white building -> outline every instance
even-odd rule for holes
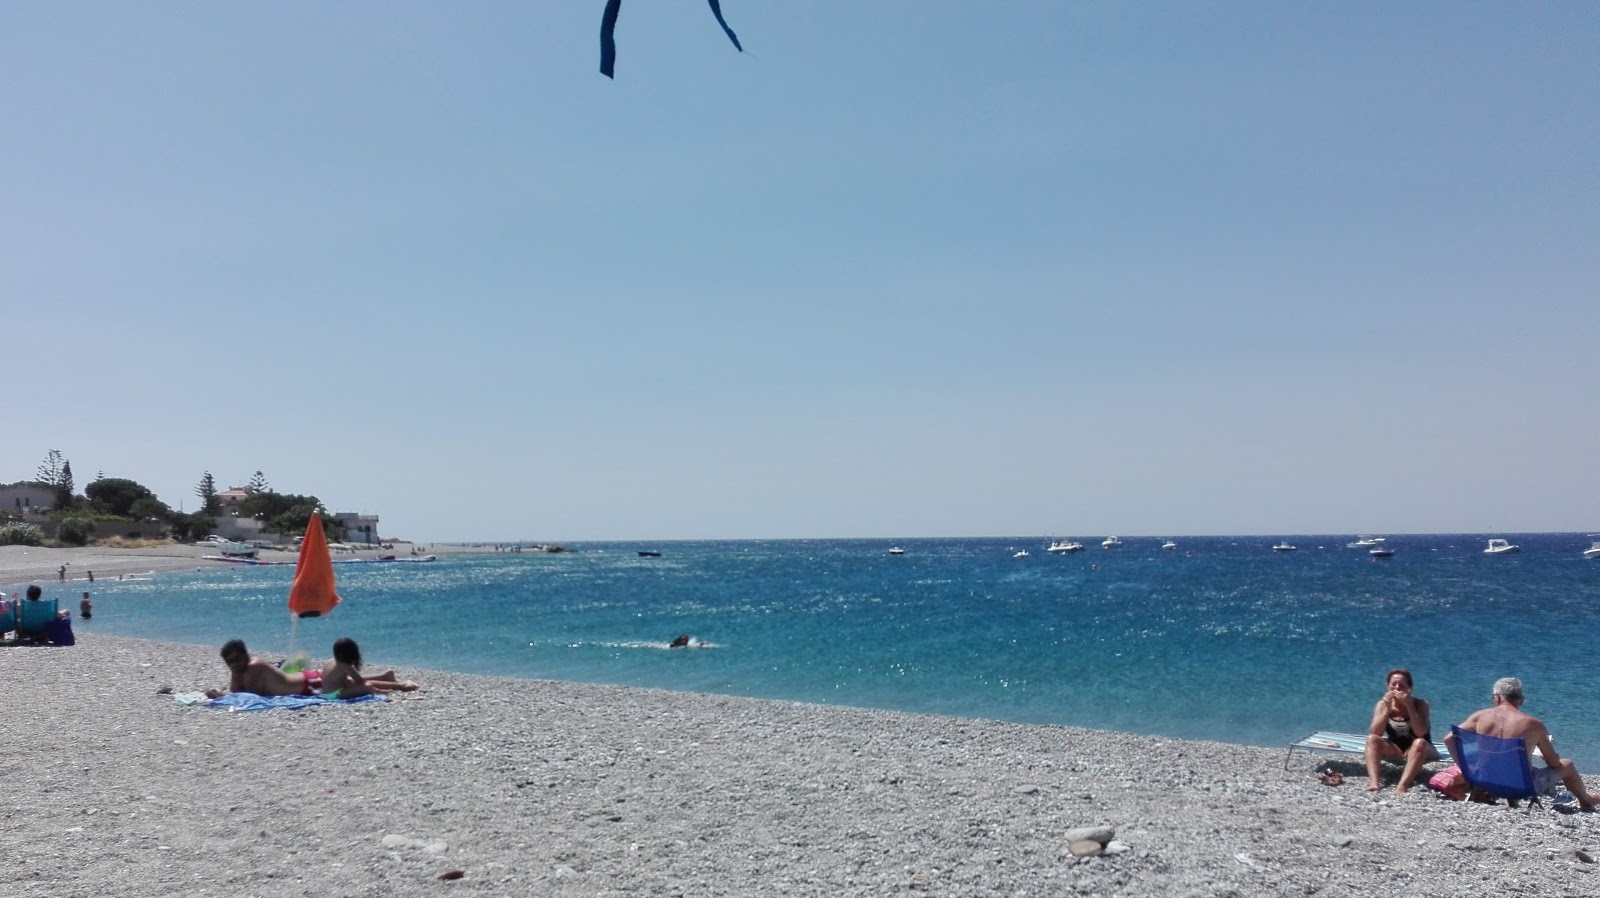
[[[381,540],[378,527],[379,515],[368,515],[350,512],[340,512],[333,515],[334,520],[344,527],[345,535],[344,542],[354,544],[377,545]]]
[[[0,486],[0,509],[13,515],[25,518],[41,517],[54,507],[56,496],[54,489],[31,481],[21,481],[14,483]]]

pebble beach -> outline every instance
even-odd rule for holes
[[[1600,815],[1448,802],[1427,791],[1368,793],[1358,761],[1331,761],[1346,774],[1343,786],[1322,786],[1314,771],[1328,760],[1298,755],[1285,771],[1283,751],[1066,728],[617,687],[487,677],[401,668],[424,689],[383,702],[244,714],[181,704],[173,695],[223,684],[226,672],[211,647],[97,636],[87,621],[73,647],[0,646],[7,691],[1,748],[8,773],[0,806],[1,892],[17,896],[92,896],[727,895],[1105,895],[1232,896],[1412,894],[1591,895],[1599,891]]]

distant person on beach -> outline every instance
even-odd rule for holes
[[[1405,668],[1395,668],[1386,675],[1387,691],[1376,703],[1367,738],[1364,756],[1369,780],[1367,791],[1377,791],[1383,786],[1380,777],[1380,761],[1386,758],[1395,759],[1404,758],[1404,768],[1396,788],[1396,794],[1405,795],[1424,764],[1438,759],[1439,755],[1431,742],[1431,725],[1429,704],[1413,694],[1413,677]]]
[[[1530,758],[1536,748],[1547,766],[1533,768],[1536,789],[1543,794],[1549,792],[1558,780],[1575,796],[1584,811],[1595,811],[1600,796],[1588,793],[1582,777],[1571,760],[1561,758],[1555,749],[1549,732],[1543,721],[1520,710],[1524,700],[1524,686],[1518,678],[1506,677],[1496,681],[1492,688],[1492,705],[1473,713],[1460,725],[1461,729],[1484,735],[1509,739],[1523,738]],[[1461,753],[1453,732],[1444,739],[1452,755],[1459,762]]]
[[[216,698],[231,692],[246,692],[265,696],[318,695],[322,690],[322,672],[316,669],[287,673],[265,660],[252,658],[244,642],[233,638],[223,645],[219,654],[231,672],[228,690],[211,689],[206,692],[207,698]]]
[[[87,620],[92,618],[92,604],[89,592],[85,591],[80,602],[80,615],[81,619]]]
[[[58,571],[58,579],[63,582],[65,581],[66,568],[66,564],[62,564]]]
[[[418,684],[408,681],[399,681],[393,669],[369,676],[361,674],[362,660],[359,645],[352,639],[344,636],[333,643],[333,659],[322,668],[322,684],[326,694],[340,698],[354,698],[372,694],[400,691],[415,691],[419,688]]]

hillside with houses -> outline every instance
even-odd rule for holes
[[[319,514],[330,539],[354,545],[380,545],[379,515],[362,512],[331,511],[314,495],[283,494],[271,488],[260,470],[244,485],[219,489],[209,470],[202,475],[194,491],[200,508],[192,513],[174,509],[137,481],[98,474],[80,493],[75,488],[70,463],[58,450],[51,450],[33,478],[0,484],[0,544],[55,542],[72,546],[108,539],[197,541],[211,535],[242,542],[288,543],[303,531],[312,513]]]

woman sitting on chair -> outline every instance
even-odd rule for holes
[[[1369,780],[1367,791],[1376,791],[1381,788],[1380,763],[1382,759],[1404,760],[1404,768],[1396,789],[1396,794],[1405,795],[1424,764],[1440,758],[1431,741],[1429,704],[1413,694],[1413,680],[1410,671],[1397,667],[1388,673],[1386,679],[1388,690],[1376,703],[1366,743],[1364,756]]]

